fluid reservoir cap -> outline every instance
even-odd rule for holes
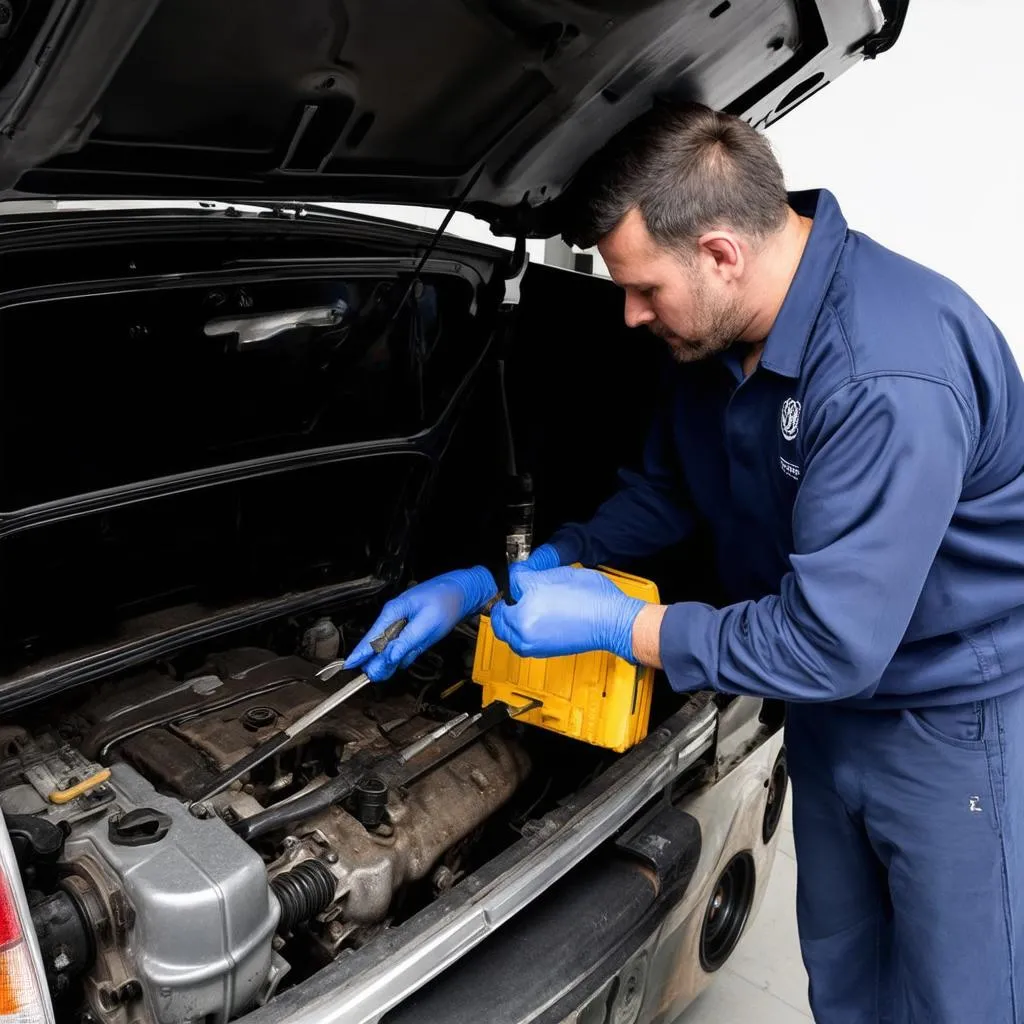
[[[111,843],[119,846],[138,847],[158,842],[167,834],[171,826],[172,820],[169,815],[151,808],[137,808],[119,816],[110,819],[108,826],[108,837]]]

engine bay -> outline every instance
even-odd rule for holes
[[[549,281],[542,267],[523,278],[536,300],[520,307],[504,302],[507,264],[472,248],[420,263],[405,234],[375,225],[285,224],[244,215],[176,224],[165,232],[128,218],[115,239],[92,238],[102,220],[83,213],[66,245],[0,248],[8,291],[1,309],[4,521],[0,528],[0,803],[16,856],[58,1021],[79,1024],[220,1024],[302,991],[317,974],[377,948],[504,853],[618,759],[613,752],[530,725],[515,692],[487,704],[470,678],[478,633],[470,621],[387,684],[363,689],[228,788],[204,798],[217,778],[348,683],[345,674],[323,683],[316,673],[367,632],[388,595],[414,580],[499,555],[507,538],[504,493],[512,450],[544,496],[534,523],[538,537],[593,510],[644,433],[643,418],[609,419],[587,397],[613,386],[643,394],[656,377],[661,347],[633,346],[630,361],[618,359],[618,297],[584,276]],[[580,384],[556,400],[531,390],[539,364]],[[668,694],[652,719],[675,709]]]
[[[94,688],[85,700],[41,708],[25,724],[0,730],[0,801],[25,883],[52,995],[61,1018],[122,1024],[233,1020],[414,913],[519,835],[525,816],[554,795],[544,769],[559,741],[515,722],[517,709],[497,702],[481,709],[478,688],[458,678],[474,628],[470,624],[449,641],[448,658],[433,651],[400,680],[370,688],[335,708],[273,757],[210,800],[193,801],[213,778],[320,702],[339,685],[320,681],[316,672],[338,654],[342,631],[326,616],[299,631],[293,654],[254,646],[215,652],[185,668],[169,662]],[[575,771],[561,771],[558,783],[572,787]],[[586,751],[580,750],[579,769],[593,770]]]

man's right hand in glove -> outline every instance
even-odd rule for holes
[[[345,669],[361,668],[375,683],[387,680],[399,667],[406,668],[421,654],[448,634],[465,618],[479,611],[497,592],[497,586],[489,571],[481,566],[445,573],[414,586],[386,604],[374,624],[345,661]],[[402,617],[409,621],[401,633],[380,655],[373,651],[369,641]]]
[[[509,577],[510,587],[514,600],[519,598],[522,587],[521,579],[523,574],[534,572],[540,572],[559,567],[562,563],[560,553],[552,544],[543,544],[534,550],[525,561],[511,565],[509,569]]]
[[[558,550],[551,544],[542,544],[534,550],[524,562],[517,564],[516,568],[521,568],[531,571],[543,571],[559,567],[562,563],[561,556]]]

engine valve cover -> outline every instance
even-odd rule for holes
[[[162,796],[129,765],[113,764],[110,782],[117,801],[92,819],[75,825],[65,847],[65,856],[76,868],[94,878],[97,870],[119,885],[131,907],[125,937],[126,950],[142,952],[131,963],[151,1020],[166,1024],[193,1022],[221,1024],[256,1004],[272,971],[272,940],[279,916],[279,905],[268,889],[265,866],[259,856],[216,817],[201,821],[190,814],[180,801]],[[130,1021],[134,1017],[109,1016],[101,994],[93,1011],[102,1019]]]

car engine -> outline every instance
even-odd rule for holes
[[[482,717],[423,702],[422,696],[391,686],[364,692],[334,709],[295,741],[228,789],[203,804],[190,802],[220,773],[317,704],[334,688],[317,680],[316,671],[338,648],[329,623],[321,622],[307,639],[304,656],[282,656],[261,648],[241,648],[213,655],[189,673],[162,668],[103,686],[77,708],[57,711],[42,728],[0,728],[0,801],[24,877],[54,1000],[84,1008],[84,1019],[110,1024],[226,1022],[271,999],[278,986],[367,941],[457,882],[488,824],[530,774],[530,758],[513,728],[483,728]]]

